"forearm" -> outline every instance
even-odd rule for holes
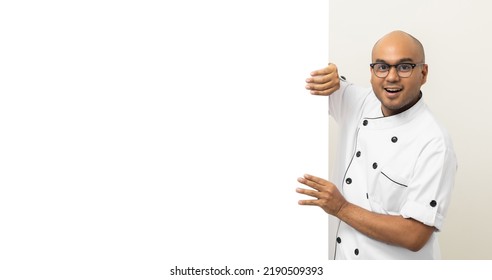
[[[400,216],[387,215],[375,213],[355,205],[347,202],[340,210],[336,216],[341,220],[360,232],[374,239],[390,244],[406,248],[412,251],[418,251],[425,245],[435,228],[422,224],[421,222],[411,219],[407,219]]]
[[[372,212],[348,202],[333,183],[318,177],[307,174],[302,178],[298,178],[299,182],[314,189],[310,190],[298,188],[297,192],[316,198],[312,200],[301,200],[298,204],[305,205],[313,205],[321,207],[325,212],[338,218],[360,232],[374,239],[390,244],[406,248],[412,251],[418,251],[426,244],[434,230],[434,227],[428,226],[420,222],[410,218],[406,219],[401,216],[396,216],[380,214]]]

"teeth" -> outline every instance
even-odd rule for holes
[[[401,90],[399,89],[386,89],[386,91],[391,92],[397,92]]]

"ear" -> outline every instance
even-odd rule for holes
[[[428,64],[423,64],[422,66],[421,73],[420,71],[422,79],[421,81],[421,85],[425,84],[427,79],[428,71]]]

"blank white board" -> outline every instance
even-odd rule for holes
[[[327,218],[320,209],[298,206],[297,178],[307,172],[327,178],[328,132],[327,99],[312,96],[303,88],[309,72],[325,66],[328,60],[328,1],[102,1],[72,2],[51,1],[3,4],[0,10],[1,36],[0,168],[1,172],[0,218],[1,278],[100,279],[166,279],[175,266],[233,266],[250,267],[262,272],[262,266],[285,265],[318,265],[327,259]]]

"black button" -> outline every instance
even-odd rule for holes
[[[378,165],[375,161],[372,166],[374,168],[372,169],[377,169]]]
[[[344,76],[340,76],[340,79],[344,81],[346,81],[346,78]]]
[[[346,181],[347,184],[351,184],[352,183],[352,179],[351,178],[347,178]]]
[[[359,150],[356,154],[356,157],[360,157],[361,156],[361,152]]]
[[[368,124],[368,120],[364,120],[363,123],[364,126],[367,126]]]
[[[359,254],[359,250],[357,249],[356,248],[354,252],[356,256],[357,255]]]
[[[366,194],[366,198],[369,199],[368,194],[367,192]]]
[[[339,237],[338,236],[336,240],[338,244],[339,243],[340,245],[341,241],[341,238]]]
[[[432,207],[435,207],[437,204],[438,203],[434,200],[433,199],[430,203],[431,208]]]
[[[391,138],[391,141],[394,143],[396,143],[398,140],[399,139],[395,136]]]

